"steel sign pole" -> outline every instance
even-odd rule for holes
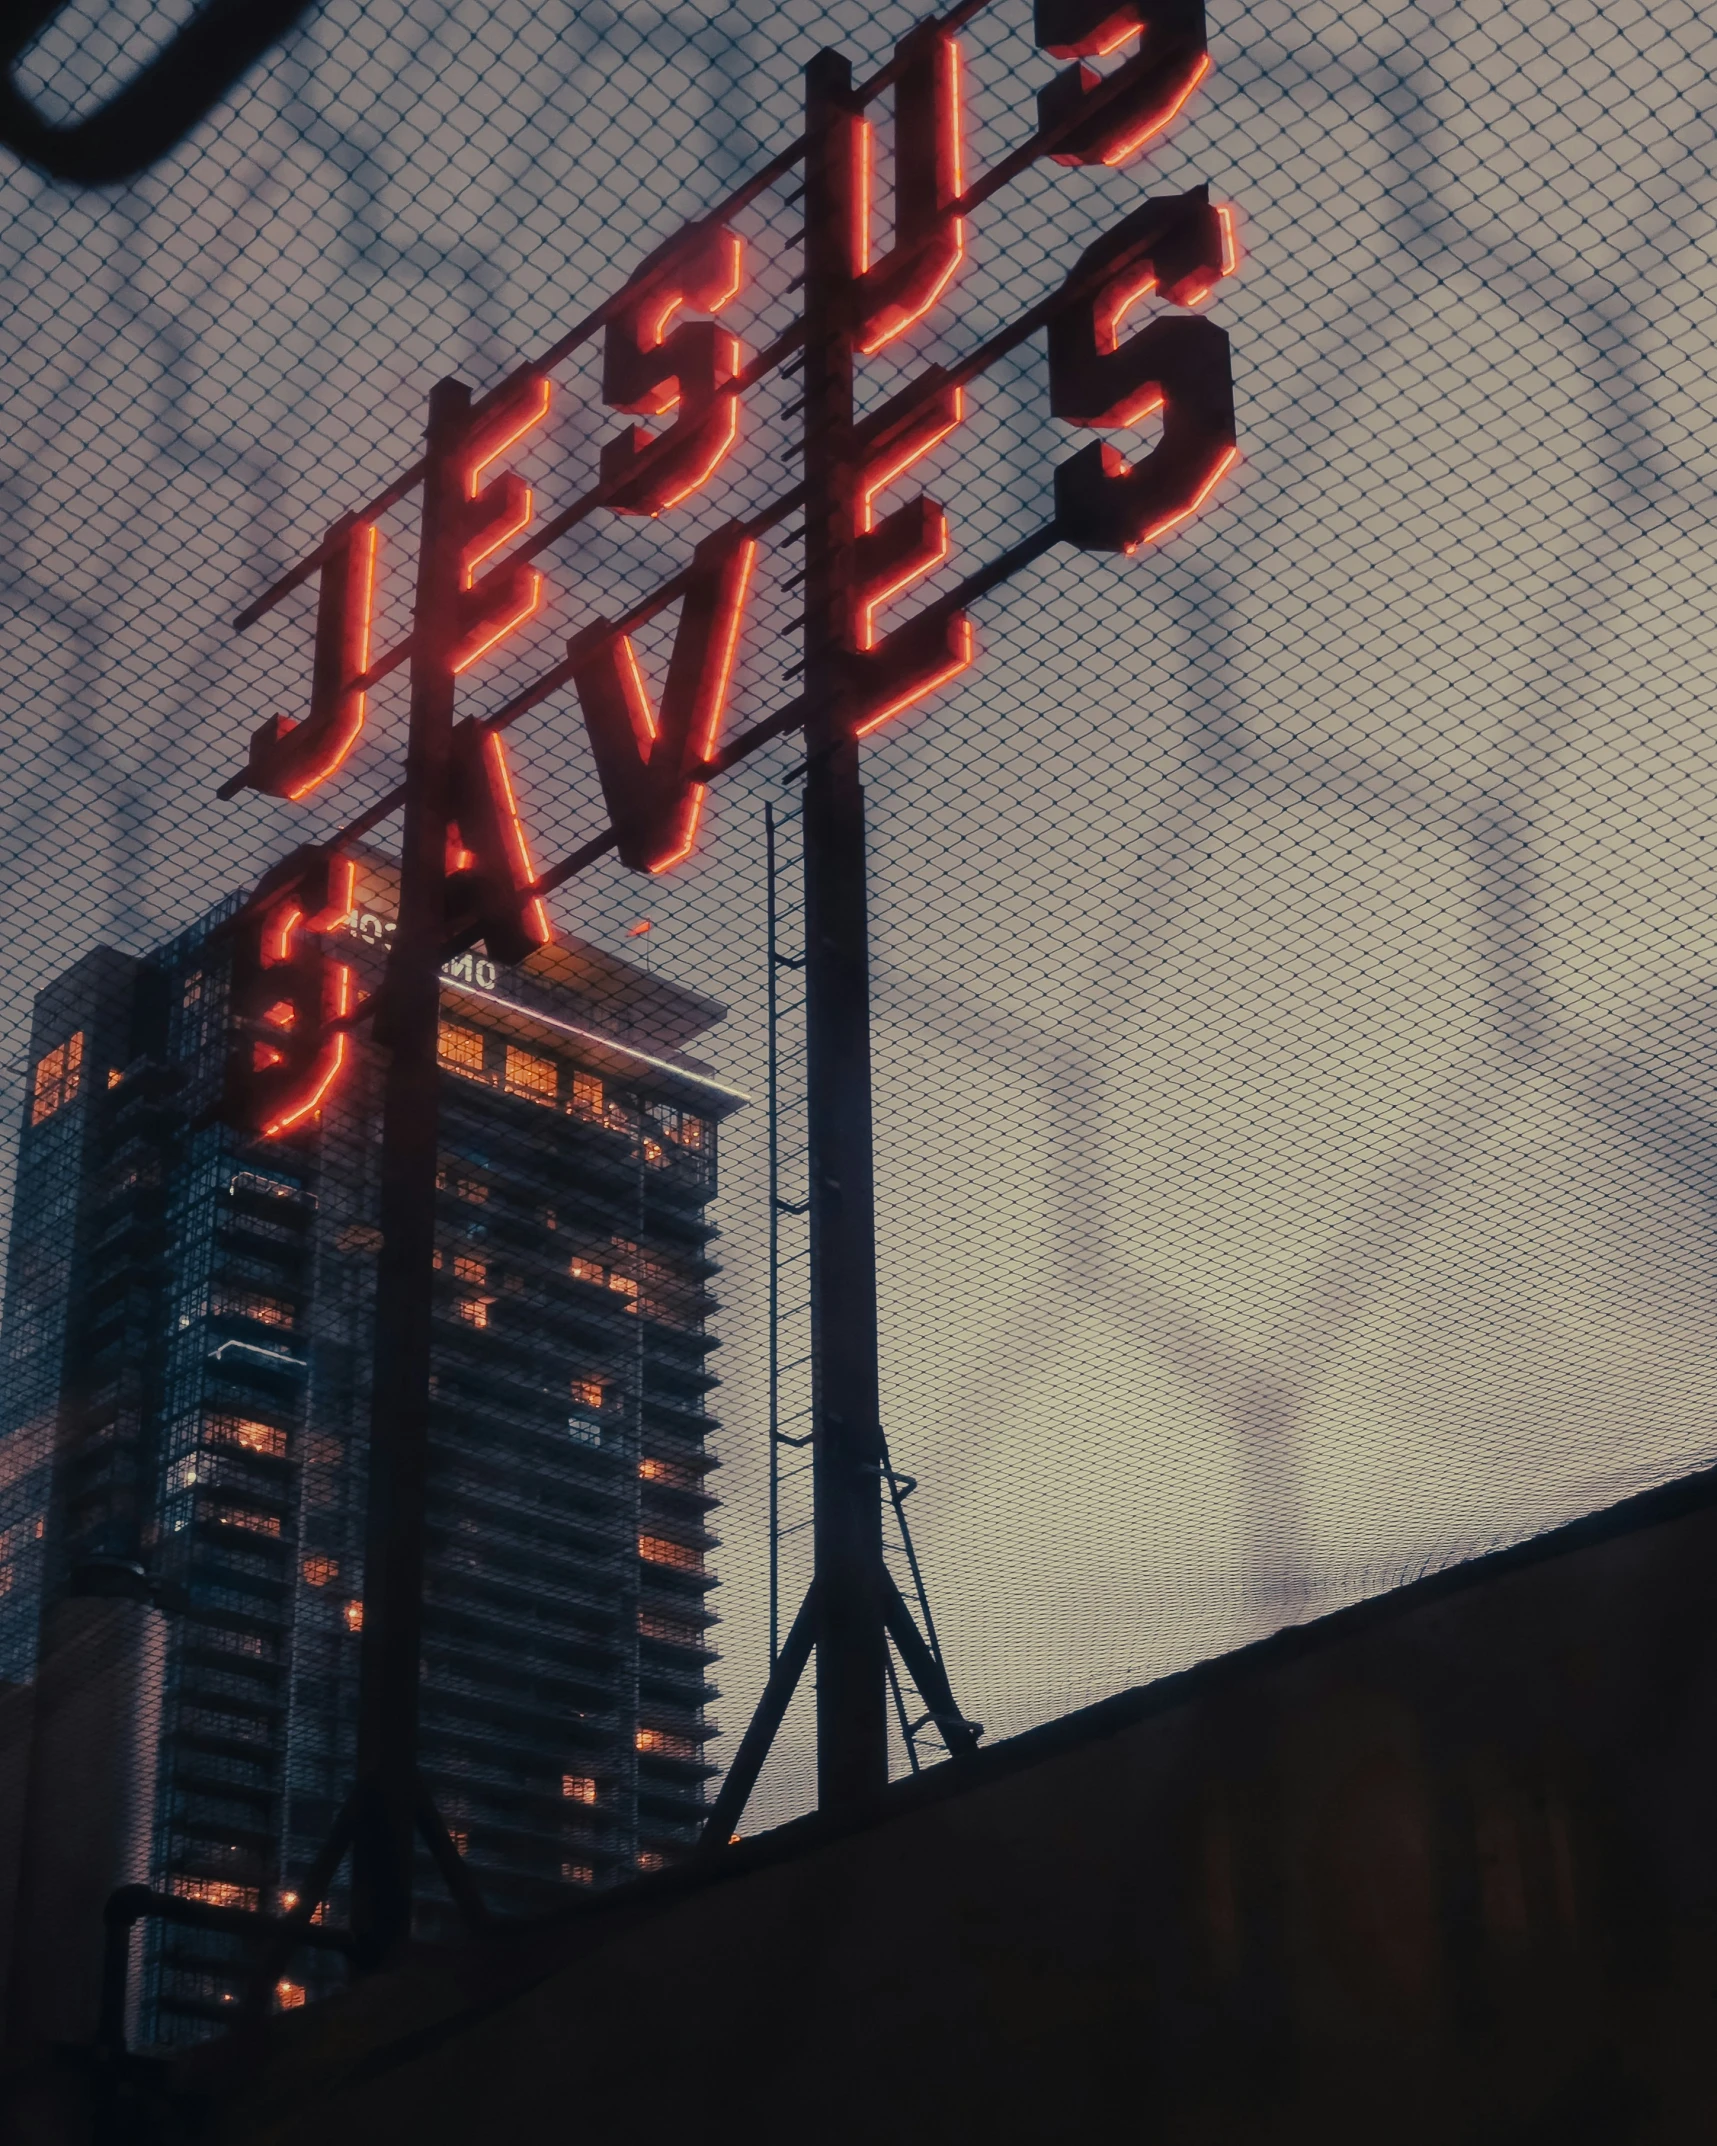
[[[359,1791],[353,1848],[353,1930],[372,1959],[386,1957],[410,1934],[418,1792],[417,1758],[438,1137],[438,1039],[440,975],[447,935],[445,887],[449,773],[460,574],[461,447],[469,420],[470,390],[445,379],[430,394],[423,521],[412,632],[411,684],[397,930],[386,970],[382,1036],[390,1054],[385,1079],[380,1196],[381,1250],[378,1263],[357,1760]]]
[[[846,58],[824,50],[807,68],[804,419],[807,767],[803,797],[814,1505],[819,1806],[826,1811],[863,1807],[887,1784],[887,1662],[882,1610],[881,1436],[872,1147],[866,865],[863,800],[846,651],[854,567],[853,333],[855,131],[861,123]]]

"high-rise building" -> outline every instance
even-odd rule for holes
[[[236,898],[143,960],[98,949],[41,993],[36,1006],[5,1307],[0,1464],[0,1677],[51,1682],[50,1653],[120,1603],[132,1621],[104,1655],[126,1691],[106,1735],[129,1751],[123,1841],[102,1851],[101,1883],[143,1877],[159,1890],[218,1905],[279,1906],[312,1861],[353,1781],[375,1270],[382,1054],[364,1029],[316,1121],[267,1142],[236,1135],[215,1116],[226,1031],[227,920]],[[684,1050],[724,1009],[594,945],[565,939],[513,970],[468,953],[443,972],[439,1201],[421,1745],[424,1774],[458,1849],[492,1908],[517,1914],[671,1860],[695,1839],[704,1797],[710,1646],[712,1256],[717,1124],[743,1099]],[[237,1941],[155,1924],[139,1939],[133,2033],[146,2046],[207,2035],[241,1993]],[[361,993],[380,984],[397,883],[391,865],[364,856],[345,951]],[[31,1838],[57,1825],[58,1790],[32,1776]],[[451,1917],[426,1860],[419,1927],[432,1934]],[[47,1913],[24,1873],[18,1944]],[[314,1963],[289,1970],[283,2004],[319,1987]]]

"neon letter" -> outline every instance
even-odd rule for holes
[[[736,524],[704,540],[695,550],[659,715],[653,710],[631,639],[603,621],[586,628],[570,641],[568,654],[622,862],[633,869],[658,874],[683,860],[693,846],[706,790],[691,772],[710,758],[720,732],[757,546]]]
[[[858,468],[853,617],[849,628],[852,645],[862,651],[877,647],[876,613],[883,604],[935,569],[948,555],[949,543],[945,510],[922,495],[888,515],[879,527],[875,514],[875,500],[952,433],[965,418],[962,388],[938,384],[941,369],[936,367],[887,405],[859,431],[856,443]]]
[[[343,1065],[348,1047],[346,1030],[332,1025],[351,1010],[351,968],[330,958],[324,940],[352,913],[355,865],[341,854],[303,847],[267,873],[231,927],[235,935],[229,997],[231,1033],[225,1064],[223,1116],[238,1129],[264,1137],[278,1136],[301,1124],[318,1109]]]
[[[621,514],[657,516],[682,502],[707,483],[738,437],[738,396],[724,390],[742,368],[739,341],[712,321],[669,323],[685,307],[716,314],[739,292],[743,275],[743,250],[738,234],[720,226],[672,243],[663,260],[643,274],[608,323],[604,350],[603,398],[628,415],[662,415],[678,408],[679,418],[666,432],[653,436],[633,425],[604,444],[599,463],[602,482],[622,485],[609,503]],[[647,453],[649,463],[628,481],[628,474]]]
[[[1052,353],[1052,409],[1077,423],[1134,425],[1160,407],[1164,422],[1160,443],[1138,466],[1131,466],[1106,442],[1095,444],[1055,468],[1056,520],[1063,538],[1081,548],[1132,553],[1140,544],[1163,539],[1191,518],[1238,457],[1227,334],[1216,323],[1195,314],[1158,318],[1114,353],[1109,362],[1119,368],[1106,377],[1099,373],[1087,407],[1113,397],[1100,415],[1081,416],[1075,391],[1090,385],[1076,377],[1061,398],[1057,397]]]
[[[1144,298],[1158,292],[1175,304],[1200,303],[1235,262],[1229,227],[1202,186],[1179,196],[1147,202],[1084,251],[1066,283],[1069,299],[1051,319],[1048,330],[1051,409],[1058,419],[1085,426],[1122,429],[1138,423],[1161,403],[1150,342],[1141,334],[1122,344],[1119,336],[1127,314]]]
[[[493,407],[476,412],[461,451],[464,503],[460,532],[460,628],[451,663],[455,673],[463,672],[537,611],[542,597],[542,576],[527,564],[500,564],[478,579],[478,568],[528,525],[533,513],[533,491],[516,473],[506,472],[483,485],[483,474],[498,457],[544,419],[549,408],[550,384],[546,377],[530,377],[503,395]]]
[[[455,927],[475,921],[493,959],[514,965],[552,941],[553,933],[543,900],[531,892],[536,876],[525,837],[500,733],[470,718],[454,728],[450,772],[450,806],[448,914]]]
[[[883,605],[934,570],[949,554],[947,518],[941,505],[921,495],[876,522],[875,499],[956,429],[964,418],[964,394],[934,367],[859,428],[855,442],[858,476],[853,599],[847,634],[861,683],[857,735],[867,734],[967,668],[974,654],[970,623],[964,613],[913,621],[880,638],[876,615]]]
[[[365,720],[366,694],[359,682],[367,671],[378,535],[373,523],[348,518],[334,527],[328,541],[335,545],[321,569],[309,717],[301,722],[277,713],[252,733],[244,781],[259,791],[297,801],[339,770],[355,743]]]
[[[862,354],[875,354],[924,316],[945,291],[964,255],[965,221],[949,211],[964,192],[961,93],[961,52],[957,39],[931,21],[919,25],[896,49],[901,69],[895,91],[895,190],[894,244],[887,254],[872,264],[870,242],[872,177],[871,128],[862,121],[856,135],[860,166],[853,192],[857,226],[857,267],[855,341]]]
[[[1039,129],[1069,128],[1049,153],[1060,163],[1117,166],[1128,160],[1175,118],[1210,68],[1202,0],[1035,0],[1035,41],[1052,55],[1076,60],[1038,94]],[[1143,36],[1143,48],[1107,78],[1083,64],[1085,58],[1106,56],[1136,36]],[[1091,115],[1080,122],[1078,115],[1089,104]]]

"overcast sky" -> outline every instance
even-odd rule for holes
[[[980,662],[967,681],[869,747],[886,1406],[960,1699],[999,1734],[1704,1463],[1715,1451],[1717,746],[1712,735],[1714,32],[1691,6],[1211,6],[1213,73],[1155,157],[1116,174],[1039,167],[976,218],[970,271],[899,364],[869,368],[870,400],[1028,304],[1142,196],[1204,181],[1240,207],[1245,265],[1210,310],[1232,333],[1243,464],[1190,530],[1130,563],[1058,554],[979,610]],[[77,197],[15,170],[0,176],[6,874],[4,1040],[14,1124],[30,995],[93,942],[141,948],[384,785],[402,742],[403,674],[378,692],[369,741],[323,809],[213,798],[263,716],[302,705],[312,597],[238,638],[230,614],[414,453],[428,385],[448,372],[485,387],[613,288],[640,254],[791,136],[803,60],[825,41],[874,63],[912,17],[848,4],[723,10],[336,1],[136,187]],[[762,1096],[762,806],[791,807],[787,746],[720,788],[696,859],[667,883],[603,866],[559,899],[563,924],[615,947],[648,915],[655,961],[732,1009],[708,1047],[723,1076]],[[764,1662],[764,1125],[759,1107],[729,1126],[723,1173],[723,1722],[741,1726]],[[540,627],[474,672],[467,708],[493,706],[556,656],[568,632],[662,579],[703,529],[792,481],[775,388],[750,402],[741,450],[706,507],[646,527],[600,516],[552,554]],[[932,468],[966,567],[1042,520],[1053,463],[1085,442],[1050,420],[1038,348],[973,390],[971,423]],[[1046,75],[1022,0],[1000,0],[969,32],[975,164],[1021,139]],[[514,733],[533,840],[546,861],[602,822],[571,697]],[[608,415],[588,359],[557,374],[556,413],[524,468],[549,512],[589,484]],[[753,280],[731,319],[754,346],[791,316],[792,219],[779,190],[744,220]],[[737,721],[788,695],[786,554],[767,565],[741,668]],[[64,112],[99,90],[100,38],[59,29],[29,63],[43,101]],[[401,630],[413,521],[384,525],[381,641]],[[801,1719],[751,1821],[791,1811],[807,1786]]]

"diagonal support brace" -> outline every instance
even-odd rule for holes
[[[963,1755],[976,1750],[982,1726],[966,1719],[955,1704],[946,1670],[940,1658],[925,1641],[895,1580],[885,1572],[882,1579],[884,1624],[951,1754]]]
[[[813,1578],[780,1652],[700,1836],[699,1852],[706,1853],[726,1847],[748,1800],[810,1656],[816,1633],[818,1582]]]

